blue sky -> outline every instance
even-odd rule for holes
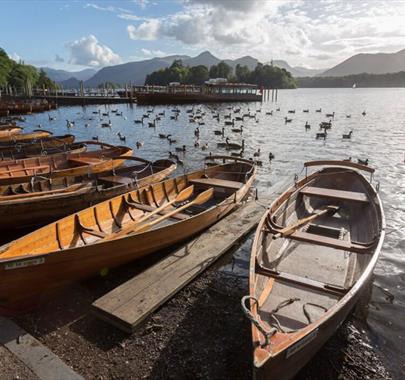
[[[280,0],[178,0],[171,1],[145,0],[111,1],[46,1],[0,0],[0,45],[12,57],[35,65],[74,70],[89,67],[98,68],[119,63],[172,54],[187,54],[193,56],[207,49],[220,58],[235,58],[245,55],[251,55],[264,62],[274,59],[285,59],[292,65],[320,68],[330,67],[354,54],[364,52],[392,52],[405,48],[405,1],[400,1]]]

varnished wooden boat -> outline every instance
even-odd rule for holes
[[[73,143],[75,139],[75,135],[67,134],[65,135],[55,136],[51,136],[43,138],[38,138],[31,140],[24,140],[16,142],[10,141],[0,141],[0,152],[9,150],[22,148],[29,147],[33,149],[35,148],[46,149],[66,146]]]
[[[17,143],[21,141],[30,141],[32,140],[45,138],[51,136],[52,134],[51,132],[43,130],[36,130],[30,133],[19,133],[8,135],[0,136],[0,142],[5,142],[9,143],[12,142]]]
[[[0,161],[0,185],[18,183],[30,181],[34,177],[39,176],[51,178],[70,176],[78,176],[110,170],[123,164],[126,158],[132,155],[132,149],[121,146],[114,146],[103,143],[101,150],[91,151],[87,151],[82,153],[70,154],[69,152],[23,159],[4,161]]]
[[[10,126],[6,128],[4,127],[0,127],[0,139],[7,138],[5,139],[11,138],[15,135],[17,134],[21,134],[23,128],[15,126]]]
[[[24,128],[20,127],[19,127],[14,123],[9,122],[11,123],[4,123],[0,122],[0,131],[9,130],[7,129],[14,128],[20,128],[21,131]]]
[[[342,161],[314,161],[305,164],[306,169],[318,166],[319,170],[305,176],[275,200],[260,222],[253,242],[250,266],[250,295],[242,299],[242,305],[252,324],[254,374],[256,379],[291,379],[302,368],[330,337],[345,319],[369,284],[385,236],[385,221],[381,202],[376,190],[360,171],[373,173],[374,169],[354,163]]]
[[[152,162],[136,157],[127,157],[128,162],[134,162],[133,165],[119,167],[113,170],[91,175],[72,177],[66,177],[42,180],[20,184],[0,186],[0,230],[18,229],[48,223],[103,201],[143,186],[161,181],[173,173],[176,168],[176,164],[169,160],[159,160]]]
[[[171,179],[118,196],[59,220],[10,243],[0,247],[0,309],[3,314],[15,313],[28,305],[30,300],[38,300],[54,289],[98,273],[103,269],[115,267],[183,241],[208,227],[233,210],[247,195],[255,178],[255,166],[248,162],[239,162],[232,157],[233,162],[211,167]]]
[[[70,154],[77,153],[85,152],[87,149],[87,142],[79,142],[71,144],[57,147],[44,148],[34,143],[32,147],[31,144],[20,145],[18,144],[15,146],[9,148],[11,149],[4,149],[0,148],[0,161],[21,159],[34,157],[51,155],[65,152]]]

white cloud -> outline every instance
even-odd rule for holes
[[[119,55],[115,53],[107,46],[100,43],[94,35],[90,35],[67,44],[67,46],[70,51],[70,58],[69,63],[74,64],[97,67],[102,66],[118,64],[122,61]]]
[[[151,19],[143,22],[138,26],[129,25],[127,28],[127,31],[130,38],[134,40],[155,40],[159,35],[161,23],[158,19]]]
[[[141,52],[142,52],[144,56],[151,57],[161,57],[169,55],[163,51],[159,50],[151,50],[143,48],[142,47]]]
[[[130,20],[135,21],[142,20],[144,19],[136,15],[127,13],[122,13],[118,15],[118,19],[119,18],[126,20]]]
[[[146,7],[150,2],[149,0],[136,0],[134,1],[140,8],[145,9]]]
[[[9,58],[10,58],[15,61],[18,62],[22,61],[21,55],[20,57],[15,51],[14,53],[8,54]]]
[[[129,38],[136,40],[162,40],[167,39],[176,41],[188,48],[208,49],[222,58],[234,58],[247,54],[257,57],[260,61],[268,61],[272,58],[288,60],[290,64],[318,67],[325,67],[333,65],[354,54],[367,50],[371,52],[384,51],[394,51],[401,47],[405,47],[405,1],[386,1],[382,0],[366,1],[314,0],[310,1],[274,0],[270,1],[256,0],[183,0],[183,8],[179,11],[162,17],[146,20],[127,27]]]

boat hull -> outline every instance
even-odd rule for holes
[[[312,333],[315,337],[311,340],[298,351],[287,358],[287,350],[283,351],[269,360],[262,366],[254,368],[253,378],[257,380],[266,380],[270,379],[285,380],[293,379],[296,374],[311,360],[322,347],[332,336],[342,324],[356,305],[359,300],[366,291],[371,282],[372,272],[365,280],[364,284],[354,296],[336,313],[325,321]]]
[[[275,333],[269,340],[270,344],[261,346],[264,342],[262,333],[252,323],[253,360],[254,358],[253,374],[255,379],[292,379],[320,349],[336,331],[369,288],[385,235],[385,220],[380,198],[374,188],[363,175],[354,173],[348,167],[356,169],[365,170],[361,165],[335,161],[319,161],[312,164],[329,166],[324,170],[314,173],[298,181],[274,201],[258,225],[252,249],[249,278],[250,296],[259,300],[259,308],[252,300],[251,307],[253,317],[264,316],[264,309],[268,314],[266,321],[268,327],[271,322],[270,315],[276,316],[283,323],[292,325],[288,320],[289,315],[294,321],[299,321],[297,314],[305,312],[304,305],[317,306],[325,310],[314,322],[309,320],[303,325],[296,324],[296,328],[291,327],[290,333],[277,329]],[[355,178],[362,186],[367,198],[363,206],[376,210],[372,214],[365,211],[356,213],[360,220],[355,223],[366,224],[374,223],[377,231],[375,244],[367,248],[365,242],[361,251],[351,250],[348,245],[343,248],[323,245],[313,240],[310,250],[299,250],[300,240],[288,241],[289,237],[279,243],[277,239],[284,239],[275,235],[274,227],[282,219],[284,225],[292,226],[291,217],[302,204],[307,205],[297,195],[320,178],[332,178],[337,173],[336,181],[344,190],[346,182],[354,186],[354,182],[344,180],[341,175]],[[343,271],[346,286],[335,285],[336,293],[330,293],[338,277],[331,272],[332,276],[324,282],[314,275],[316,270],[323,271],[328,265],[328,261],[320,261],[314,270],[309,262],[304,264],[293,252],[298,252],[304,256],[306,251],[316,261],[322,251],[327,255],[338,255],[340,251],[347,257],[355,258],[351,263],[359,262],[355,274],[347,275],[350,268],[356,268],[353,264]],[[278,300],[289,299],[303,304],[302,310],[298,308],[283,315],[278,308]],[[330,196],[354,196],[362,193],[339,192],[334,186],[328,187],[329,197],[325,202],[331,202]],[[288,256],[292,257],[297,267],[301,266],[303,271],[298,274],[295,268],[286,268],[282,263]],[[326,303],[322,306],[321,298],[329,294],[334,301],[325,308]],[[358,207],[357,199],[351,198],[352,208]],[[347,205],[340,197],[342,213]],[[325,218],[321,223],[324,229],[329,224]],[[353,242],[360,244],[358,235],[354,235]],[[355,225],[349,225],[351,233],[355,234]],[[366,218],[373,214],[376,219],[371,221]],[[275,301],[271,302],[273,292]],[[318,279],[319,284],[312,283]],[[274,270],[271,264],[278,268]],[[273,290],[278,286],[278,292]],[[272,252],[272,245],[276,247]]]
[[[188,95],[180,94],[165,94],[153,93],[147,94],[140,93],[136,94],[137,104],[180,104],[203,103],[210,103],[233,102],[253,102],[262,100],[262,96],[254,94],[241,94],[237,95],[227,94],[218,95],[202,94],[192,94]]]
[[[39,196],[34,199],[0,202],[0,227],[1,231],[19,229],[46,224],[111,198],[146,185],[155,183],[163,180],[171,174],[177,166],[173,164],[165,169],[157,171],[153,174],[127,185],[125,184],[105,189],[99,190],[96,185],[86,189],[80,189],[72,193],[56,194],[48,197],[44,196]]]
[[[49,226],[55,227],[57,236],[60,236],[59,243],[64,249],[50,252],[46,254],[38,254],[8,259],[4,258],[0,263],[0,313],[4,315],[12,315],[26,311],[36,306],[51,295],[58,289],[70,283],[95,275],[108,268],[113,268],[141,258],[186,240],[210,226],[229,213],[247,196],[255,178],[254,170],[242,187],[216,205],[205,210],[191,217],[147,231],[110,240],[102,240],[92,244],[71,247],[72,240],[69,244],[59,232],[63,230],[58,226],[66,224],[71,220],[76,220],[76,215],[81,214],[83,220],[92,216],[99,220],[100,216],[96,216],[101,210],[101,206],[112,212],[114,205],[121,201],[123,195],[68,217],[32,233],[18,240],[24,239],[28,242],[34,233],[36,240],[40,236],[45,238],[50,233]],[[183,180],[182,176],[178,181],[171,179],[155,185],[139,189],[136,193],[141,194],[149,191],[153,187],[161,191],[178,186]],[[200,171],[187,175],[188,178],[200,178],[206,171]],[[8,251],[8,244],[1,247],[1,253]],[[216,170],[216,166],[206,170]],[[148,198],[154,194],[149,192]]]

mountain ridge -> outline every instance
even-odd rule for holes
[[[184,65],[189,66],[205,65],[209,68],[217,64],[222,61],[228,64],[234,69],[238,64],[247,66],[252,71],[260,61],[250,55],[246,55],[236,59],[220,59],[207,50],[193,57],[186,55],[171,55],[163,57],[156,57],[144,60],[129,62],[117,65],[109,66],[104,67],[97,71],[93,69],[88,69],[76,72],[71,72],[47,68],[43,68],[51,78],[53,80],[61,84],[66,88],[77,88],[82,79],[85,87],[96,87],[101,84],[107,82],[117,83],[121,85],[127,84],[138,85],[143,85],[147,75],[154,71],[168,67],[177,59],[181,59]],[[301,76],[314,75],[320,71],[303,68],[295,68],[290,66],[286,61],[279,60],[272,63],[276,66],[284,68],[291,72],[295,76],[299,73],[305,73]],[[93,70],[95,74],[88,77],[84,78],[88,70]]]
[[[363,53],[357,54],[347,59],[330,69],[325,71],[318,76],[324,76],[336,77],[360,74],[364,73],[373,74],[382,74],[395,73],[405,71],[405,48],[394,53]]]

